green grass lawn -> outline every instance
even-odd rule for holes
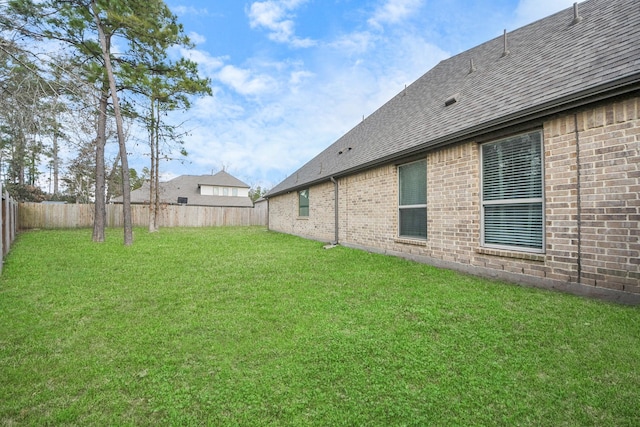
[[[257,228],[216,228],[212,229],[163,229],[154,235],[137,228],[133,247],[122,246],[121,230],[108,230],[106,244],[91,243],[91,230],[35,231],[20,235],[5,263],[0,283],[0,425],[321,425],[325,426],[456,425],[591,425],[640,426],[640,309],[562,294],[493,282],[390,257],[339,247],[324,251],[322,244]]]

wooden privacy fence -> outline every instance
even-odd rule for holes
[[[259,203],[253,208],[162,205],[160,209],[159,222],[159,227],[191,227],[267,225],[267,203]],[[45,229],[78,228],[93,227],[94,204],[62,204],[20,203],[18,225],[20,229],[28,229],[41,228]],[[132,205],[132,222],[133,226],[147,227],[149,223],[149,207],[145,205]],[[107,209],[107,227],[123,227],[122,204],[108,204]]]
[[[9,251],[14,240],[15,240],[17,227],[18,205],[14,199],[10,198],[7,192],[0,189],[2,196],[2,201],[0,213],[2,227],[0,243],[0,271],[1,273],[4,257]]]

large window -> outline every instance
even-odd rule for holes
[[[398,166],[399,182],[399,237],[405,237],[426,239],[427,235],[427,181],[426,162],[425,160]]]
[[[308,217],[309,215],[309,189],[305,189],[300,191],[299,190],[298,196],[299,194],[299,216],[302,217]]]
[[[522,250],[533,252],[544,252],[543,180],[542,161],[542,134],[537,131],[503,139],[482,145],[482,244],[487,247]]]

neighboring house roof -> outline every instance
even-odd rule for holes
[[[178,198],[187,198],[187,205],[206,206],[247,207],[253,207],[253,203],[249,197],[202,195],[200,192],[200,186],[214,186],[249,189],[248,185],[224,171],[220,171],[214,175],[202,175],[198,176],[190,175],[183,175],[175,178],[169,181],[160,183],[160,195],[161,203],[174,204],[178,204]],[[131,203],[149,204],[150,188],[148,181],[142,187],[131,192]],[[115,202],[122,203],[122,196],[114,199]]]
[[[244,188],[250,189],[250,186],[223,170],[213,175],[203,175],[199,176],[185,175],[181,176],[182,182],[187,185],[191,185],[192,183],[196,183],[199,185],[222,186]]]
[[[453,143],[508,126],[539,119],[547,115],[609,97],[640,89],[640,9],[637,0],[589,0],[578,5],[579,19],[574,20],[574,9],[570,8],[506,34],[507,50],[505,54],[505,38],[501,36],[441,62],[302,167],[271,190],[268,197],[400,159],[441,146]]]

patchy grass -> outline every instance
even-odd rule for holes
[[[136,229],[134,247],[122,247],[120,230],[109,230],[106,244],[92,244],[90,230],[29,232],[20,236],[7,260],[0,282],[0,425],[488,425],[640,425],[640,309],[489,281],[394,258],[339,247],[325,251],[320,243],[254,228],[217,228],[213,229],[164,229],[154,234]]]

